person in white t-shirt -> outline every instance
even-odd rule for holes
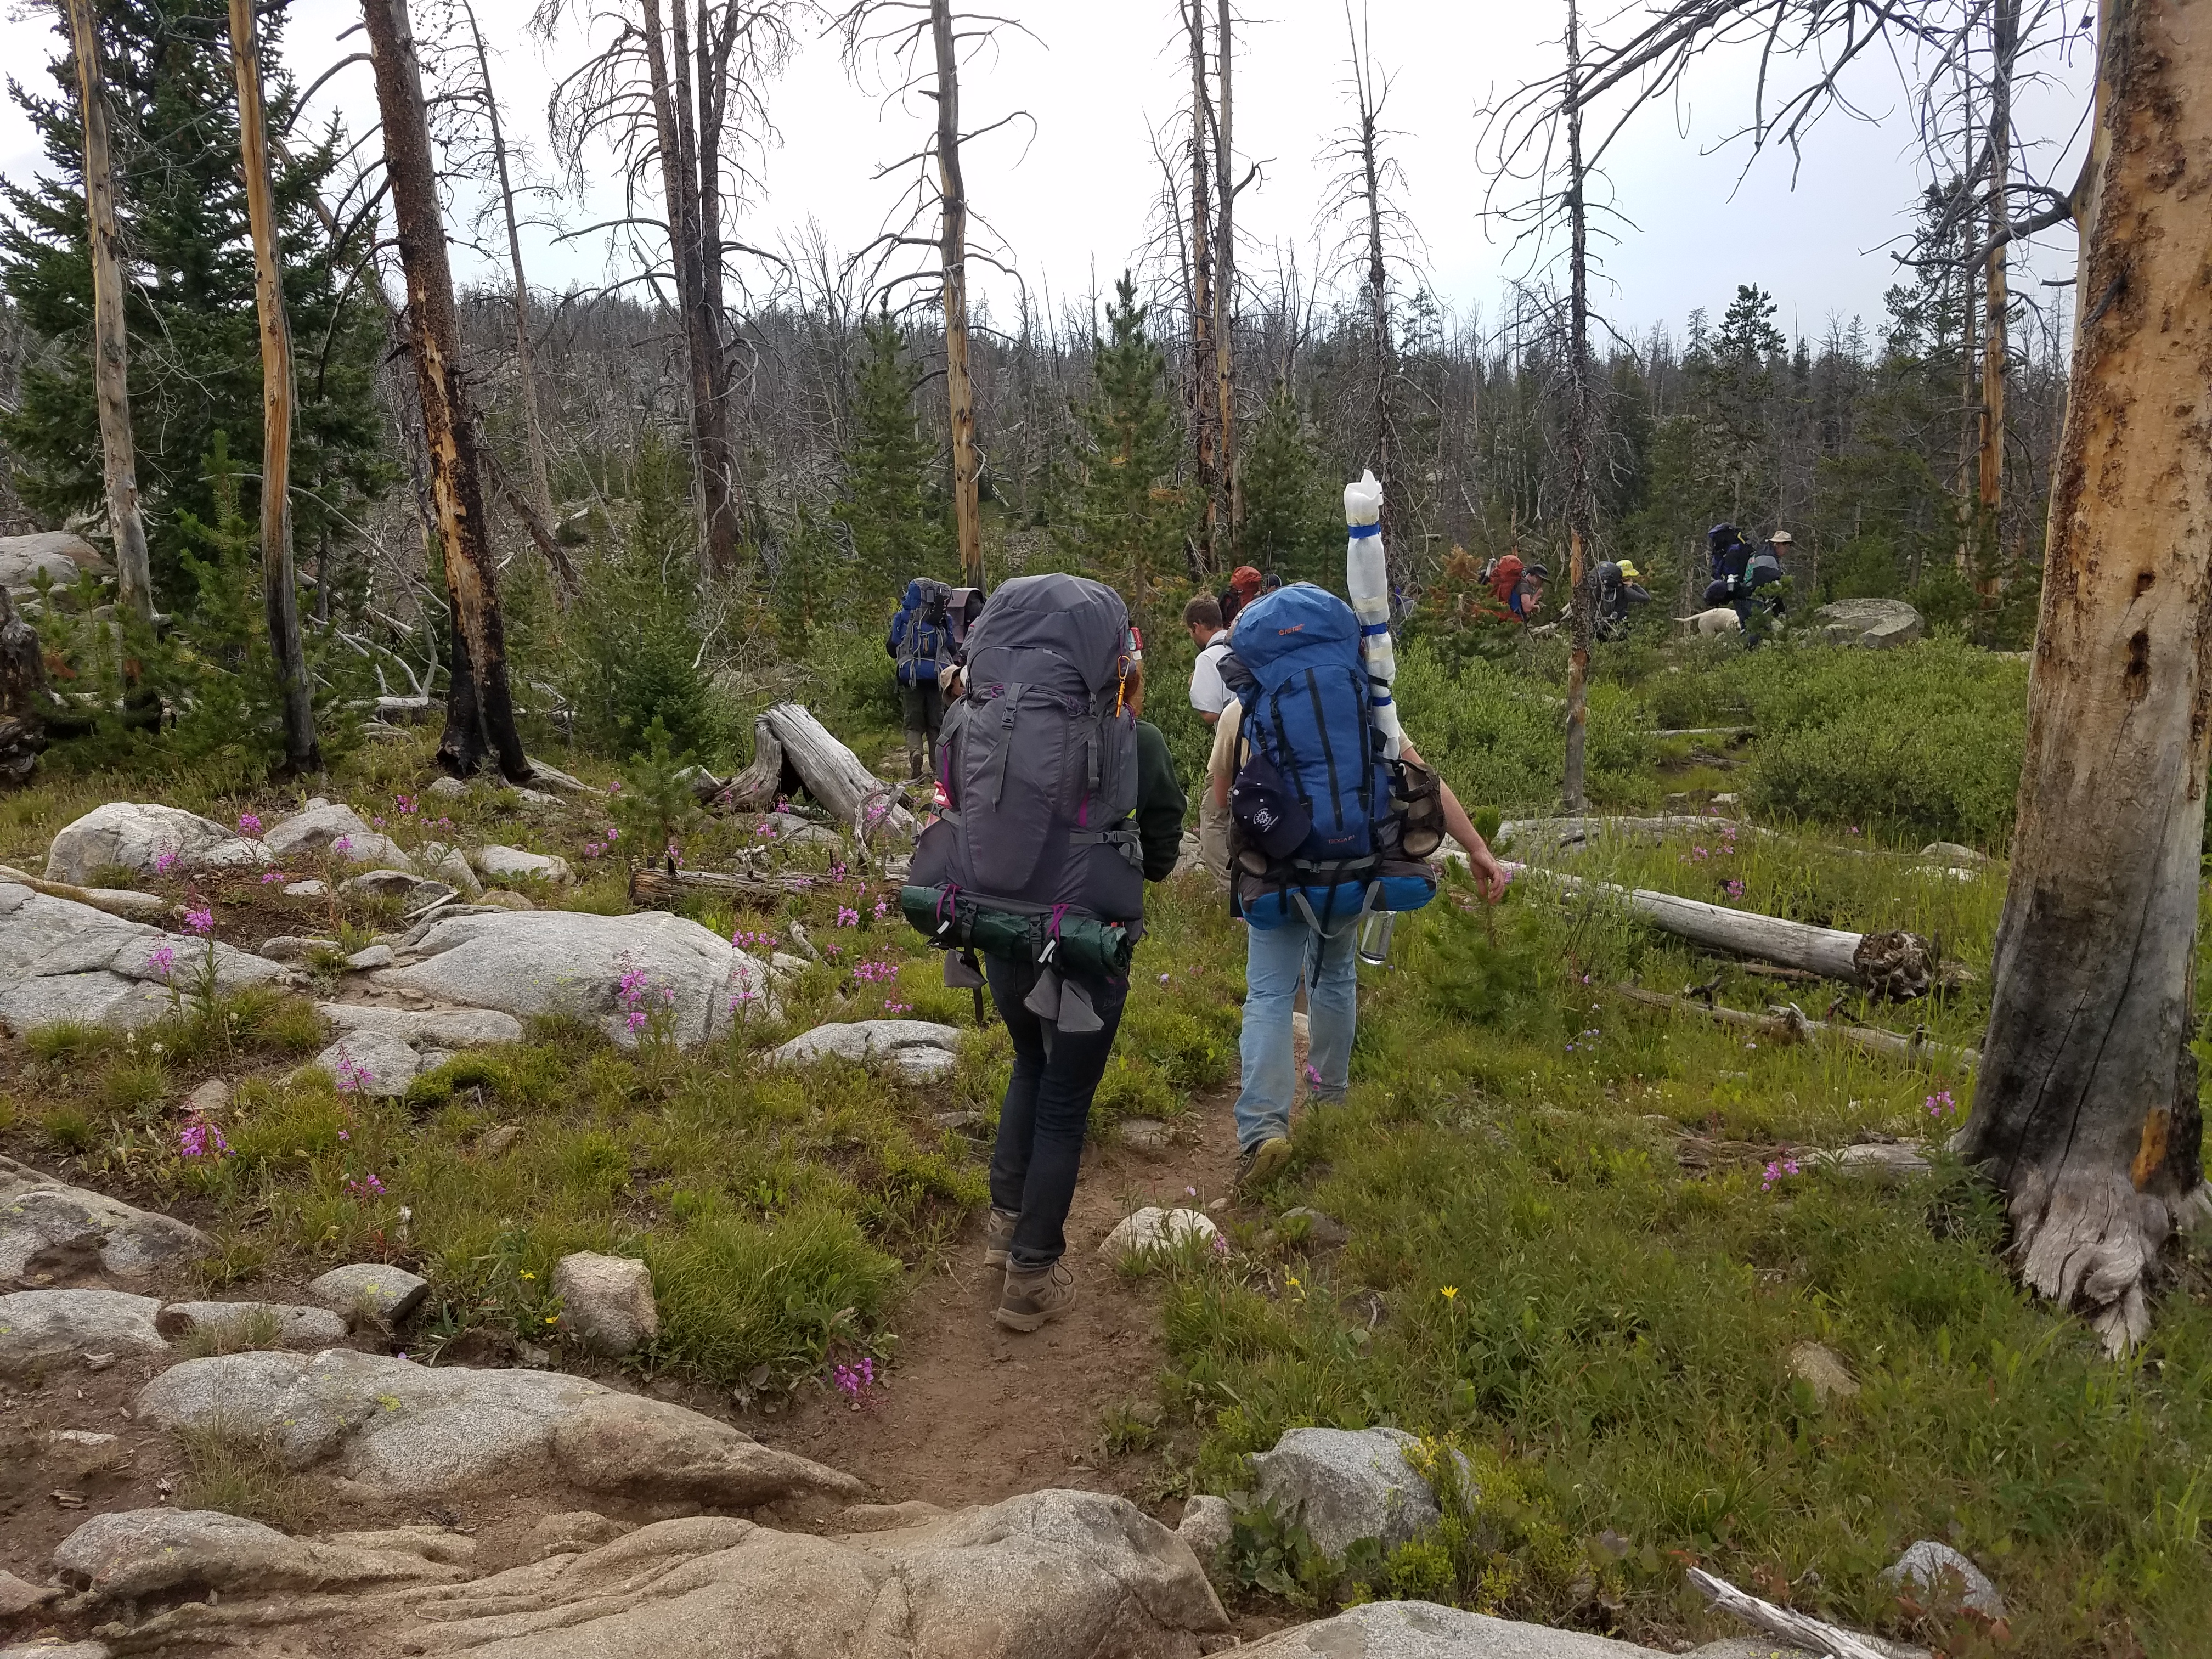
[[[1215,596],[1202,593],[1188,603],[1182,617],[1199,653],[1191,678],[1189,697],[1193,708],[1209,726],[1218,727],[1224,708],[1236,706],[1220,671],[1220,661],[1230,652],[1231,634],[1224,627],[1220,605]],[[1215,803],[1212,791],[1200,791],[1200,833],[1201,861],[1221,882],[1229,879],[1229,812]]]

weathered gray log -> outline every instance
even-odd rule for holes
[[[805,894],[830,883],[828,878],[799,874],[755,875],[693,871],[671,871],[664,867],[637,866],[632,870],[629,885],[629,900],[635,905],[649,907],[673,903],[686,891],[725,894],[762,902],[779,902],[787,896]]]
[[[1685,1571],[1688,1581],[1714,1606],[1735,1616],[1786,1645],[1832,1659],[1893,1659],[1890,1651],[1868,1638],[1819,1620],[1773,1605],[1699,1569],[1692,1566]]]
[[[787,770],[783,747],[767,714],[756,718],[754,729],[755,750],[753,763],[732,780],[720,798],[735,811],[769,811],[787,787]]]
[[[1619,901],[1650,925],[1706,948],[1771,962],[1856,986],[1891,1000],[1906,1000],[1926,994],[1936,977],[1936,954],[1928,942],[1903,929],[1863,934],[1827,928],[1649,890],[1545,871],[1543,874],[1571,893],[1587,893]],[[1516,876],[1534,872],[1528,866],[1508,862],[1505,867]]]
[[[1791,1005],[1763,1015],[1629,986],[1615,985],[1611,989],[1626,1000],[1679,1014],[1706,1016],[1719,1023],[1759,1030],[1771,1042],[1787,1045],[1808,1036],[1835,1042],[1893,1058],[1911,1060],[1931,1058],[1971,1071],[1978,1066],[1978,1051],[1929,1041],[1919,1033],[1904,1034],[1877,1028],[1813,1020]]]
[[[874,775],[800,703],[785,702],[772,706],[763,717],[780,744],[786,764],[796,774],[810,797],[843,823],[887,830],[911,840],[917,830],[912,814],[896,802],[896,787]]]
[[[50,881],[6,865],[0,865],[0,881],[21,885],[44,895],[70,900],[125,919],[141,921],[156,921],[182,908],[157,896],[125,889],[92,889],[72,884]]]
[[[1710,728],[1682,728],[1655,730],[1651,734],[1655,738],[1669,738],[1709,737],[1745,738],[1755,735],[1756,727],[1746,726]]]
[[[409,724],[424,720],[443,714],[444,703],[425,696],[386,696],[350,701],[347,706],[349,709],[363,713],[393,724]]]

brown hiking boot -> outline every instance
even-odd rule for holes
[[[1032,1273],[1015,1272],[1010,1266],[1004,1282],[1001,1302],[994,1315],[998,1324],[1018,1332],[1034,1332],[1052,1318],[1069,1310],[1077,1301],[1073,1272],[1061,1261]]]
[[[994,1206],[988,1212],[984,1243],[985,1247],[983,1262],[987,1268],[1006,1267],[1014,1232],[1019,1219],[1018,1212],[1005,1212]]]
[[[1243,1150],[1239,1158],[1234,1185],[1240,1195],[1247,1195],[1266,1184],[1281,1172],[1291,1158],[1293,1148],[1287,1136],[1272,1135]]]

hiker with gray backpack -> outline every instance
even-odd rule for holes
[[[1074,1304],[1064,1234],[1093,1096],[1108,1062],[1127,994],[1132,952],[1144,932],[1144,884],[1171,875],[1179,854],[1185,803],[1163,734],[1141,719],[1143,672],[1124,603],[1109,586],[1057,573],[1012,580],[994,591],[966,635],[959,694],[945,717],[935,774],[947,805],[919,838],[900,905],[908,922],[945,954],[947,986],[987,987],[1014,1043],[1014,1060],[992,1157],[984,1264],[1006,1270],[996,1322],[1015,1331],[1031,1332]]]
[[[1401,732],[1389,685],[1392,673],[1378,532],[1380,492],[1370,477],[1346,494],[1352,532],[1347,578],[1361,611],[1323,588],[1301,581],[1262,596],[1241,612],[1221,673],[1236,697],[1218,722],[1208,786],[1231,815],[1231,911],[1248,923],[1247,991],[1240,1039],[1243,1078],[1235,1112],[1240,1152],[1237,1185],[1248,1193],[1279,1174],[1291,1155],[1290,1119],[1296,1084],[1291,1012],[1302,981],[1310,1004],[1309,1088],[1315,1105],[1340,1101],[1346,1091],[1356,1022],[1358,960],[1385,957],[1391,916],[1427,904],[1437,885],[1428,860],[1447,833],[1460,843],[1486,900],[1502,898],[1507,877],[1455,798]]]

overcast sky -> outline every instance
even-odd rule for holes
[[[1752,58],[1732,52],[1704,67],[1677,105],[1645,113],[1609,162],[1612,198],[1626,219],[1595,298],[1624,332],[1725,307],[1739,282],[1758,283],[1778,296],[1784,326],[1817,337],[1831,318],[1877,317],[1916,181],[1917,142],[1894,65],[1870,62],[1851,84],[1867,120],[1832,114],[1816,130],[1795,177],[1786,154],[1749,160],[1742,145],[1716,148],[1750,109]],[[1032,289],[1063,300],[1104,285],[1139,249],[1159,181],[1148,131],[1172,122],[1188,94],[1174,7],[1159,0],[1001,0],[1036,39],[1012,33],[963,76],[963,112],[971,129],[1019,110],[1033,118],[971,145],[965,166],[973,207],[993,222]],[[1495,315],[1504,276],[1527,268],[1504,231],[1484,222],[1477,106],[1558,63],[1564,7],[1555,0],[1376,0],[1369,14],[1372,58],[1392,79],[1386,113],[1435,290],[1456,313]],[[1346,24],[1342,0],[1241,0],[1249,13],[1237,56],[1236,140],[1241,160],[1262,170],[1239,204],[1247,276],[1272,269],[1278,245],[1311,264],[1315,212],[1329,171],[1318,156],[1348,114]],[[902,107],[852,83],[833,41],[811,32],[769,95],[781,142],[763,162],[764,195],[749,211],[747,237],[773,246],[812,219],[838,250],[859,246],[878,229],[896,194],[873,170],[917,147],[930,106]],[[525,29],[529,0],[478,0],[511,135],[544,150],[546,91],[579,48],[569,40],[545,51]],[[359,18],[357,0],[295,0],[284,59],[303,86],[362,42],[337,37]],[[2051,173],[2069,181],[2073,161],[2058,159],[2079,124],[2087,68],[2057,64],[2057,84],[2027,97],[2022,129],[2045,142]],[[595,282],[607,269],[600,242],[555,243],[549,226],[526,233],[532,285]],[[16,10],[0,27],[13,73],[49,85],[38,64],[59,50],[47,15]],[[366,64],[345,69],[314,100],[362,129],[375,118]],[[0,171],[19,177],[40,161],[26,122],[11,104],[0,115]],[[558,209],[575,225],[619,203],[601,167],[594,202]],[[2071,269],[2071,234],[2062,233],[2039,258],[2045,276]],[[464,256],[459,275],[493,276]]]

